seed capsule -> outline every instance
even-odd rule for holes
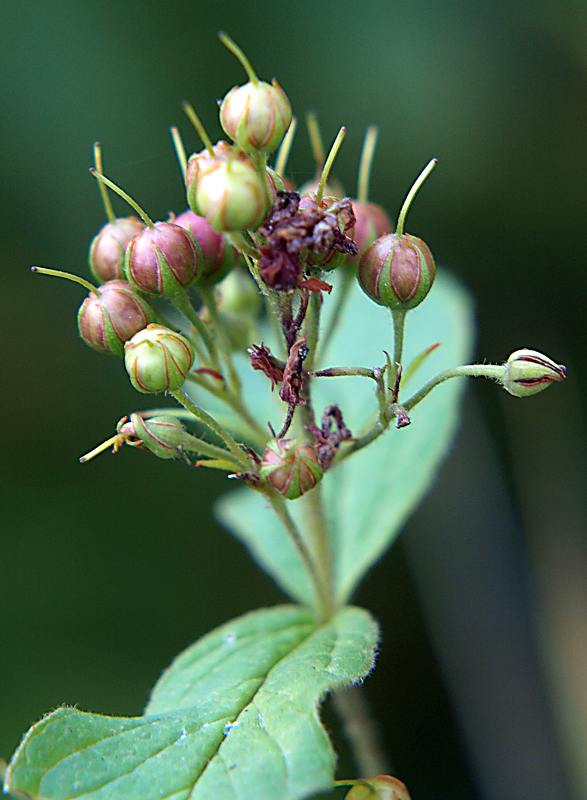
[[[418,305],[428,294],[435,277],[435,262],[427,245],[419,238],[406,234],[389,234],[379,238],[366,250],[361,259],[358,272],[358,278],[362,289],[376,303],[394,309],[411,309]]]
[[[402,782],[395,778],[387,775],[378,775],[357,783],[346,796],[345,800],[410,800],[410,796],[406,787]]]
[[[393,227],[388,215],[379,205],[369,202],[363,202],[353,199],[352,204],[355,217],[355,224],[350,234],[358,249],[357,256],[349,257],[349,261],[358,262],[363,254],[378,238],[391,232]]]
[[[548,357],[537,351],[529,349],[520,349],[511,354],[504,366],[505,373],[501,383],[511,395],[518,397],[526,397],[537,393],[545,389],[553,382],[560,382],[566,378],[567,371],[564,365],[558,364]]]
[[[270,207],[269,185],[266,176],[260,174],[255,165],[247,155],[224,142],[219,142],[214,146],[214,156],[206,150],[192,155],[188,163],[186,178],[188,204],[194,213],[205,217],[216,231],[232,231],[255,230],[267,215]]]
[[[129,281],[140,290],[150,294],[172,296],[191,285],[201,274],[198,248],[191,236],[185,229],[176,224],[164,222],[156,222],[150,227],[146,227],[132,239],[126,251],[125,272]]]
[[[287,439],[274,439],[268,445],[263,455],[260,475],[265,480],[277,491],[286,498],[292,500],[299,497],[313,488],[323,478],[323,470],[319,462],[315,448],[310,443]]]
[[[223,278],[237,262],[238,258],[236,251],[227,243],[225,238],[212,227],[206,218],[198,215],[190,210],[186,210],[174,219],[173,223],[189,232],[201,251],[201,282],[209,284],[215,283]]]
[[[120,280],[113,280],[105,283],[96,292],[90,292],[80,307],[78,314],[78,325],[80,336],[87,344],[98,351],[121,356],[124,352],[124,343],[156,319],[155,312],[147,302],[127,282]]]
[[[278,147],[288,128],[292,117],[292,109],[286,94],[274,79],[271,85],[261,80],[255,84],[251,81],[241,86],[234,86],[224,98],[220,108],[220,122],[227,135],[244,150],[248,152],[272,152]]]
[[[143,224],[137,217],[131,216],[126,218],[118,218],[106,223],[92,240],[89,251],[89,266],[95,278],[101,282],[124,278],[123,269],[126,249],[132,238],[144,228]]]
[[[194,352],[190,343],[184,336],[160,325],[151,324],[131,338],[124,347],[125,365],[132,384],[137,391],[144,393],[154,393],[179,390],[192,366],[194,359]]]
[[[117,432],[123,437],[126,444],[137,447],[144,447],[152,453],[162,459],[172,459],[182,457],[180,447],[186,432],[184,426],[176,417],[164,416],[145,417],[140,414],[132,413],[129,420],[125,417],[118,423]]]

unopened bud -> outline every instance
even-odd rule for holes
[[[511,354],[504,366],[504,376],[502,380],[502,385],[512,395],[518,397],[526,397],[537,393],[548,387],[553,382],[559,382],[565,379],[567,372],[565,365],[558,364],[548,357],[537,351],[529,349],[520,349]]]
[[[411,309],[421,303],[431,288],[435,275],[435,262],[427,245],[419,238],[406,234],[389,234],[379,238],[366,250],[361,259],[358,272],[358,279],[362,289],[376,303],[394,309]]]
[[[216,288],[218,306],[221,311],[251,317],[256,317],[260,310],[261,304],[261,296],[258,288],[252,278],[242,269],[234,269]]]
[[[289,439],[274,439],[268,445],[263,455],[260,474],[275,490],[288,499],[292,500],[299,497],[313,488],[323,478],[323,470],[320,464],[314,446],[307,442],[301,442]]]
[[[285,93],[279,84],[274,79],[271,84],[261,81],[255,84],[251,81],[241,86],[234,86],[225,97],[220,108],[220,121],[224,130],[234,142],[247,152],[261,151],[272,152],[278,147],[289,126],[292,116],[291,105]]]
[[[172,459],[181,457],[182,453],[180,448],[186,432],[184,426],[177,418],[169,416],[160,416],[146,417],[137,413],[132,413],[129,419],[125,417],[118,424],[117,431],[123,438],[125,443],[132,446],[145,448],[158,457],[164,459]]]
[[[215,283],[223,278],[234,266],[237,262],[238,258],[237,254],[233,247],[227,243],[225,237],[214,229],[205,217],[195,214],[192,210],[187,210],[173,219],[173,223],[189,232],[201,251],[201,282],[207,284]]]
[[[172,297],[192,284],[200,276],[199,252],[190,234],[183,228],[176,224],[164,222],[157,222],[150,227],[145,228],[133,238],[126,251],[125,270],[128,280],[140,290],[150,294]]]
[[[378,238],[391,232],[393,227],[388,215],[379,205],[369,202],[361,202],[353,199],[352,204],[355,217],[355,226],[350,234],[358,248],[357,256],[349,257],[349,261],[358,262],[363,254]]]
[[[155,320],[156,316],[154,311],[144,298],[139,295],[126,281],[113,280],[105,283],[95,292],[90,292],[80,307],[78,314],[78,326],[80,335],[87,344],[96,350],[120,356],[124,353],[124,343]]]
[[[181,387],[194,361],[194,352],[190,343],[185,337],[161,325],[151,324],[134,336],[125,344],[125,365],[132,384],[137,391],[144,393],[154,393],[177,390]]]
[[[123,270],[126,250],[132,238],[144,228],[144,224],[135,216],[124,218],[118,218],[106,223],[92,240],[89,251],[89,266],[96,279],[101,282],[123,278],[124,274]]]
[[[214,148],[214,156],[205,150],[190,157],[186,176],[187,196],[189,205],[194,213],[204,216],[216,231],[232,231],[255,230],[267,215],[270,205],[269,186],[266,176],[260,174],[256,166],[246,154],[232,147],[225,142],[219,142]]]
[[[395,778],[387,775],[379,775],[357,783],[346,796],[345,800],[410,800],[410,796],[406,787],[402,782]]]

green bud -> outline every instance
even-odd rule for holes
[[[174,391],[180,388],[194,361],[194,352],[190,343],[184,336],[160,325],[150,324],[131,338],[125,345],[125,365],[132,384],[137,391],[144,393],[155,393],[167,391]]]
[[[117,431],[123,438],[125,443],[132,446],[145,448],[158,457],[164,459],[172,459],[181,457],[182,453],[180,448],[186,433],[184,426],[177,418],[169,416],[157,416],[144,418],[141,414],[132,413],[129,420],[125,417],[117,424]]]
[[[270,208],[269,184],[265,175],[261,175],[254,163],[246,154],[224,142],[219,142],[215,145],[213,156],[207,149],[192,155],[189,161],[186,175],[187,197],[189,206],[195,213],[205,217],[215,230],[228,232],[232,231],[255,230],[265,218]]]
[[[345,800],[410,800],[410,796],[406,787],[402,782],[395,778],[387,775],[379,775],[357,783],[346,796]]]
[[[257,317],[261,307],[261,296],[258,288],[252,278],[242,269],[235,269],[216,286],[216,293],[218,306],[221,311],[238,315],[245,315],[251,317]]]
[[[526,397],[537,393],[548,387],[553,382],[559,382],[565,379],[567,371],[565,366],[558,364],[548,357],[537,351],[529,349],[519,349],[511,354],[504,366],[504,376],[502,380],[503,387],[512,395],[518,397]]]
[[[400,235],[396,233],[383,236],[378,239],[366,250],[361,259],[358,272],[358,280],[363,291],[378,304],[394,309],[411,309],[420,304],[429,292],[435,277],[435,262],[427,245],[419,238],[406,234]]]
[[[323,470],[319,462],[315,448],[310,443],[287,439],[274,439],[268,445],[263,455],[260,474],[275,490],[288,499],[292,500],[299,497],[313,488],[323,478]]]
[[[291,105],[285,93],[274,79],[271,85],[261,80],[256,83],[251,81],[241,86],[234,86],[224,98],[220,108],[220,121],[224,130],[232,140],[247,152],[272,152],[278,147],[290,124],[292,116]]]

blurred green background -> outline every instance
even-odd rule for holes
[[[87,172],[94,139],[103,142],[106,172],[135,194],[154,217],[182,209],[185,201],[166,129],[178,121],[190,148],[198,144],[178,107],[183,98],[193,101],[210,131],[218,135],[215,101],[243,75],[215,37],[224,28],[242,45],[263,77],[277,76],[299,113],[316,108],[328,142],[343,122],[350,130],[335,171],[352,194],[363,128],[375,122],[381,130],[371,196],[395,213],[410,183],[432,155],[442,162],[411,211],[409,230],[426,238],[438,260],[461,277],[476,295],[479,323],[478,358],[498,361],[520,346],[539,348],[570,367],[568,383],[528,401],[513,400],[489,384],[469,387],[459,436],[435,488],[398,543],[366,579],[355,600],[373,610],[384,628],[379,665],[367,688],[396,775],[406,782],[414,799],[587,798],[587,556],[585,538],[585,211],[587,92],[587,5],[582,2],[389,2],[187,2],[61,0],[3,5],[2,18],[2,315],[5,348],[2,365],[1,583],[0,756],[8,757],[31,722],[63,702],[121,715],[139,712],[158,673],[180,649],[208,629],[244,611],[283,600],[278,591],[211,516],[212,500],[227,488],[223,479],[129,451],[79,467],[77,457],[110,434],[118,417],[145,404],[129,386],[119,362],[93,354],[76,336],[75,312],[82,297],[73,286],[32,277],[26,267],[36,263],[84,273],[87,244],[104,219],[95,184]],[[304,133],[298,136],[289,170],[300,183],[313,172]],[[354,771],[345,754],[340,774]],[[328,720],[339,742],[335,719],[327,709]]]

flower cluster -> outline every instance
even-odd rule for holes
[[[430,161],[407,194],[394,228],[387,212],[368,198],[369,175],[377,137],[376,129],[368,128],[359,167],[359,196],[346,197],[330,170],[347,131],[343,126],[326,157],[315,115],[307,122],[317,167],[315,180],[297,190],[285,172],[297,125],[287,96],[277,82],[260,81],[244,53],[223,33],[221,40],[243,65],[249,81],[230,90],[220,105],[219,121],[229,141],[212,141],[190,103],[182,105],[202,141],[202,148],[188,157],[177,128],[170,129],[185,187],[188,208],[164,221],[154,221],[133,198],[103,173],[101,146],[95,144],[92,174],[96,178],[108,220],[89,245],[89,267],[98,287],[76,275],[36,266],[35,271],[75,281],[89,291],[78,312],[79,335],[93,349],[122,358],[132,384],[141,393],[169,393],[182,408],[140,412],[121,420],[113,437],[82,459],[86,461],[105,448],[130,444],[164,459],[181,459],[228,472],[277,503],[298,498],[318,485],[325,473],[384,433],[394,421],[397,429],[410,425],[410,410],[443,380],[465,374],[497,379],[512,396],[526,397],[565,377],[565,368],[535,350],[516,350],[503,365],[467,364],[440,374],[406,401],[401,395],[405,314],[425,300],[433,285],[437,268],[429,247],[422,239],[404,232],[406,217],[412,201],[437,163]],[[318,366],[318,345],[328,339],[339,322],[355,278],[370,300],[390,309],[395,333],[393,355],[380,367]],[[348,428],[338,404],[326,407],[317,423],[311,394],[314,380],[352,375],[374,380],[379,411],[374,425],[357,435]],[[244,395],[235,351],[248,354],[249,368],[263,373],[283,404],[283,420],[278,432],[257,416]],[[186,382],[229,409],[239,426],[222,424],[183,389]],[[259,315],[272,314],[281,338],[279,355],[257,338]],[[190,417],[214,436],[214,444],[189,432],[179,420]],[[324,302],[334,302],[333,325],[320,337],[320,313]],[[115,217],[110,192],[117,194],[133,209],[133,216]],[[335,294],[326,278],[335,270],[343,273]],[[411,374],[431,351],[430,347],[410,368]],[[179,312],[182,322],[170,314],[170,304]],[[199,304],[194,305],[193,288],[198,292]],[[279,148],[275,162],[268,159]]]

